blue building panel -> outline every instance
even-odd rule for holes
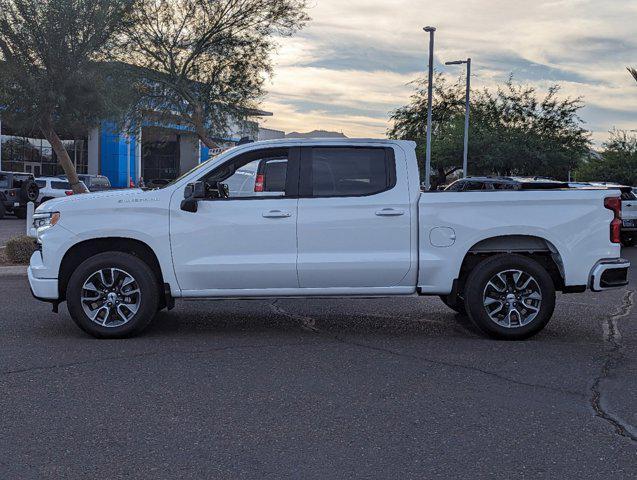
[[[111,122],[103,122],[100,131],[100,148],[101,174],[107,176],[114,187],[127,187],[131,178],[135,181],[139,176],[136,167],[135,157],[136,153],[136,139],[134,135],[128,136],[120,131],[115,123]],[[130,178],[128,177],[127,172],[130,172]],[[127,160],[129,163],[129,168],[127,168]]]

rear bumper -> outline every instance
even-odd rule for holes
[[[56,300],[59,298],[58,287],[58,280],[49,278],[40,278],[45,270],[42,260],[42,256],[40,250],[33,253],[30,264],[27,270],[28,278],[30,286],[33,296],[40,300],[47,301]]]
[[[630,261],[620,258],[599,261],[593,269],[590,276],[590,288],[594,291],[601,291],[624,286],[628,284],[628,270],[630,266]]]

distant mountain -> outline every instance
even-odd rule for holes
[[[306,133],[294,132],[285,135],[286,138],[348,138],[341,132],[332,132],[324,130],[316,130]]]

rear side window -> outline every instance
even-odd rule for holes
[[[516,185],[511,183],[497,183],[493,185],[496,190],[514,190],[516,189]]]
[[[266,160],[262,161],[259,170],[259,174],[262,174],[263,186],[263,191],[268,192],[284,192],[287,178],[287,159],[273,159],[271,160]]]
[[[395,184],[395,164],[392,150],[383,148],[311,148],[311,195],[317,197],[350,196],[359,196],[376,194],[392,188]]]
[[[111,185],[109,179],[106,177],[92,177],[91,179],[90,177],[90,182],[91,186],[98,187],[110,187]]]
[[[52,181],[51,183],[51,187],[52,189],[69,190],[71,189],[70,185],[68,182],[56,181]]]
[[[38,186],[40,188],[45,188],[46,186],[46,181],[42,180],[36,180],[35,182]]]
[[[453,183],[446,188],[446,191],[452,191],[457,192],[462,190],[465,183],[464,181],[457,181]]]
[[[491,184],[485,182],[471,181],[466,181],[464,191],[472,191],[491,190]]]

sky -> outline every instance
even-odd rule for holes
[[[388,126],[389,112],[407,103],[413,87],[408,83],[425,74],[428,57],[428,37],[421,27],[429,25],[437,26],[434,61],[438,70],[455,77],[461,74],[464,66],[444,67],[444,61],[472,58],[472,86],[476,88],[492,88],[513,74],[514,80],[535,86],[542,92],[555,82],[561,86],[561,96],[581,96],[586,104],[580,115],[598,145],[605,141],[611,128],[637,129],[637,84],[625,69],[628,65],[637,66],[637,0],[419,0],[311,0],[309,15],[313,18],[307,27],[293,37],[282,39],[275,58],[275,72],[267,87],[268,91],[263,107],[275,114],[263,126],[288,132],[321,129],[342,132],[351,137],[384,137]]]

